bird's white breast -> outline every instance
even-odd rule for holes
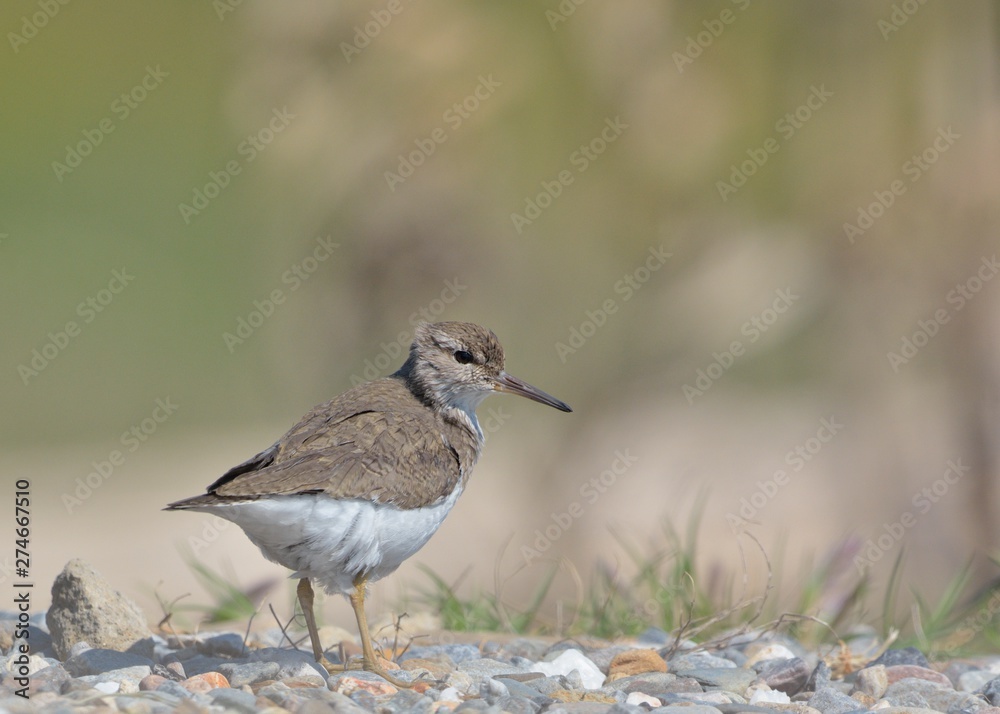
[[[412,509],[404,509],[360,499],[339,500],[320,494],[276,495],[252,501],[200,508],[238,524],[267,558],[295,571],[292,577],[313,577],[330,593],[349,593],[357,576],[366,573],[372,582],[394,572],[401,563],[419,550],[437,530],[463,491],[461,483],[451,494],[433,505]]]

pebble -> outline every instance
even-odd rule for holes
[[[579,650],[571,649],[564,651],[550,662],[538,662],[532,667],[532,671],[537,671],[549,676],[558,675],[569,675],[574,671],[578,672],[584,689],[599,689],[604,684],[605,676],[593,661],[589,659]]]
[[[802,659],[798,657],[794,657],[786,659],[770,659],[759,662],[754,668],[760,680],[767,684],[771,688],[792,695],[804,689],[809,679],[811,672],[809,665]]]
[[[620,678],[650,672],[667,672],[667,664],[654,649],[631,649],[619,653],[612,658],[607,669],[609,679],[613,681]]]

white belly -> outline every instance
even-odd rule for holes
[[[268,559],[295,571],[292,577],[314,578],[329,593],[349,593],[357,576],[366,573],[372,582],[394,572],[401,563],[419,550],[437,530],[461,494],[460,486],[446,498],[434,505],[415,509],[404,509],[363,500],[337,500],[320,495],[280,495],[258,500],[199,509],[227,519],[239,525]]]

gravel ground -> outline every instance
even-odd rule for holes
[[[382,714],[483,711],[524,713],[555,712],[635,714],[655,708],[667,714],[734,714],[738,712],[844,713],[883,710],[893,714],[930,712],[1000,714],[1000,656],[930,664],[917,649],[891,649],[865,667],[835,680],[817,654],[782,634],[741,635],[720,651],[705,652],[689,642],[675,651],[666,632],[652,628],[633,640],[607,641],[438,634],[439,644],[412,646],[399,656],[396,678],[416,682],[411,689],[398,689],[379,676],[357,671],[328,675],[307,652],[290,648],[279,629],[259,633],[217,632],[167,636],[150,632],[136,621],[137,608],[82,561],[71,562],[53,585],[53,605],[49,612],[32,615],[25,630],[15,613],[0,613],[0,712],[257,712],[378,712]],[[869,637],[852,643],[856,652],[877,644]],[[31,652],[21,651],[26,638]]]
[[[31,635],[41,650],[27,657],[27,700],[14,692],[22,688],[16,650],[1,658],[0,710],[12,712],[57,711],[170,712],[182,707],[184,712],[379,712],[383,714],[484,711],[523,714],[564,711],[585,714],[640,712],[654,707],[677,714],[721,714],[774,711],[833,714],[880,709],[918,714],[924,711],[994,714],[992,704],[1000,699],[1000,656],[931,667],[917,650],[889,650],[879,661],[840,680],[831,680],[828,667],[794,641],[776,635],[733,644],[720,652],[680,651],[665,659],[667,634],[653,629],[634,641],[608,642],[522,638],[502,642],[485,635],[478,643],[414,646],[399,657],[398,679],[419,680],[413,689],[398,689],[376,675],[356,671],[328,676],[306,652],[272,646],[281,636],[280,629],[253,635],[245,647],[241,633],[206,633],[166,637],[152,635],[152,657],[76,643],[65,661],[55,657],[41,617],[34,616]],[[12,633],[14,618],[0,621],[0,631]]]

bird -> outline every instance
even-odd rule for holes
[[[573,411],[566,403],[505,372],[504,350],[494,332],[475,323],[450,321],[417,324],[406,361],[394,374],[361,384],[316,407],[271,446],[220,476],[203,494],[170,503],[164,510],[205,512],[237,523],[267,559],[292,570],[314,657],[329,672],[346,670],[347,664],[332,664],[324,657],[315,620],[313,580],[328,593],[346,595],[354,612],[362,644],[362,668],[403,687],[375,657],[365,611],[366,587],[392,573],[423,546],[438,529],[462,493],[483,449],[484,435],[475,410],[485,398],[496,392],[516,394],[565,412]]]

